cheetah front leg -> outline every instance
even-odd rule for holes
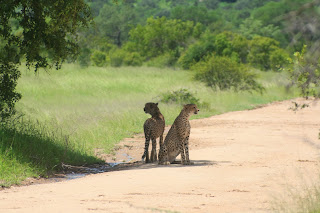
[[[152,138],[152,143],[151,158],[151,162],[153,162],[157,161],[156,146],[156,138]]]
[[[185,138],[184,146],[186,157],[185,165],[192,165],[193,164],[189,159],[189,151],[188,147],[189,141],[189,136],[187,136],[186,140]]]
[[[179,144],[179,149],[181,156],[181,164],[186,165],[185,152],[184,151],[185,149],[184,148],[185,144],[184,141],[181,141]]]
[[[162,144],[162,145],[159,151],[159,155],[158,157],[159,161],[159,165],[170,165],[168,154],[168,151],[165,144]]]

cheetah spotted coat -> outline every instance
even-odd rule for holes
[[[149,113],[152,117],[146,120],[144,124],[145,143],[145,147],[144,152],[142,156],[142,160],[143,162],[145,157],[146,159],[146,163],[157,161],[156,144],[156,139],[160,137],[159,141],[160,147],[162,146],[163,142],[163,134],[165,127],[165,122],[164,117],[161,113],[158,107],[158,103],[153,103],[149,102],[151,103],[146,103],[144,109],[145,113]],[[152,142],[152,146],[151,155],[149,159],[149,148],[150,138]]]
[[[192,114],[197,114],[199,110],[195,104],[186,104],[179,115],[175,120],[168,133],[166,137],[163,145],[160,149],[159,154],[159,164],[169,164],[173,162],[180,153],[181,155],[181,164],[191,164],[189,158],[189,150],[188,145],[191,126],[190,125],[189,119]]]

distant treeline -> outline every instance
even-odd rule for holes
[[[289,23],[287,16],[290,12],[298,10],[312,0],[190,0],[124,0],[120,1],[108,0],[88,0],[87,2],[91,8],[95,23],[88,29],[84,29],[79,32],[80,46],[80,54],[77,61],[84,66],[90,65],[101,66],[118,66],[125,65],[136,66],[145,65],[162,67],[167,66],[176,66],[188,69],[194,64],[212,55],[228,57],[240,63],[249,64],[263,70],[276,69],[285,65],[288,54],[301,49],[308,41],[302,39],[292,45],[293,36],[288,27]]]

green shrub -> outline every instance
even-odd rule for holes
[[[168,52],[164,54],[154,58],[150,59],[146,64],[148,66],[163,68],[166,67],[170,67],[174,66],[177,60],[175,56],[172,54]]]
[[[143,61],[143,59],[142,57],[139,53],[135,52],[126,52],[124,55],[123,63],[128,66],[141,66]]]
[[[261,92],[263,91],[263,87],[256,81],[257,76],[253,73],[249,72],[246,66],[240,64],[228,57],[213,56],[207,58],[207,59],[196,64],[191,68],[196,71],[195,79],[204,82],[208,86],[215,90],[218,89],[223,90],[232,89],[236,91],[241,90],[255,90]]]
[[[100,67],[104,66],[104,64],[105,66],[107,61],[106,58],[106,54],[103,52],[96,50],[92,55],[90,58],[91,61],[93,65]]]
[[[194,96],[191,92],[186,89],[181,89],[175,91],[169,92],[162,94],[162,98],[161,98],[160,102],[167,103],[171,103],[182,104],[182,105],[190,103],[195,104],[199,104],[199,99]]]
[[[110,65],[114,67],[118,67],[122,66],[122,65],[124,61],[125,55],[125,51],[124,51],[120,49],[116,49],[116,50],[110,52]]]
[[[167,103],[172,103],[180,105],[191,104],[195,104],[199,107],[204,108],[209,108],[210,106],[210,104],[206,102],[199,102],[201,101],[197,98],[195,96],[193,93],[186,89],[180,89],[175,91],[163,93],[161,96],[160,102]]]

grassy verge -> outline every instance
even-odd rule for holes
[[[45,177],[50,174],[50,173],[61,169],[62,163],[76,165],[96,162],[100,160],[95,157],[88,155],[80,150],[74,149],[73,144],[69,143],[68,138],[63,136],[56,131],[51,131],[38,123],[33,123],[33,121],[24,121],[23,118],[16,117],[16,118],[0,126],[0,186],[8,186],[19,183],[28,177]]]
[[[231,91],[213,91],[200,83],[193,81],[191,72],[168,69],[162,69],[146,67],[133,68],[129,67],[113,68],[103,68],[91,67],[82,69],[76,65],[66,64],[60,71],[41,72],[35,76],[32,72],[24,71],[18,85],[18,89],[24,97],[17,105],[18,110],[28,121],[15,123],[12,128],[2,127],[0,134],[1,145],[0,150],[1,171],[6,171],[12,168],[23,168],[21,172],[16,171],[0,173],[0,185],[8,185],[19,182],[26,177],[44,175],[49,171],[59,168],[60,163],[81,164],[99,162],[93,155],[96,148],[102,149],[109,153],[115,144],[125,137],[129,137],[138,132],[142,132],[143,123],[149,116],[142,111],[146,102],[158,102],[162,93],[185,88],[194,93],[197,98],[210,104],[209,108],[201,109],[201,113],[193,118],[201,118],[230,111],[250,109],[258,105],[281,100],[289,99],[298,96],[295,91],[288,91],[284,88],[287,83],[286,75],[281,73],[260,73],[261,77],[260,81],[266,88],[266,92],[262,95],[255,93],[243,92],[235,93]],[[166,119],[166,124],[171,124],[182,108],[173,104],[160,103],[159,106]],[[43,166],[41,162],[46,162]]]

